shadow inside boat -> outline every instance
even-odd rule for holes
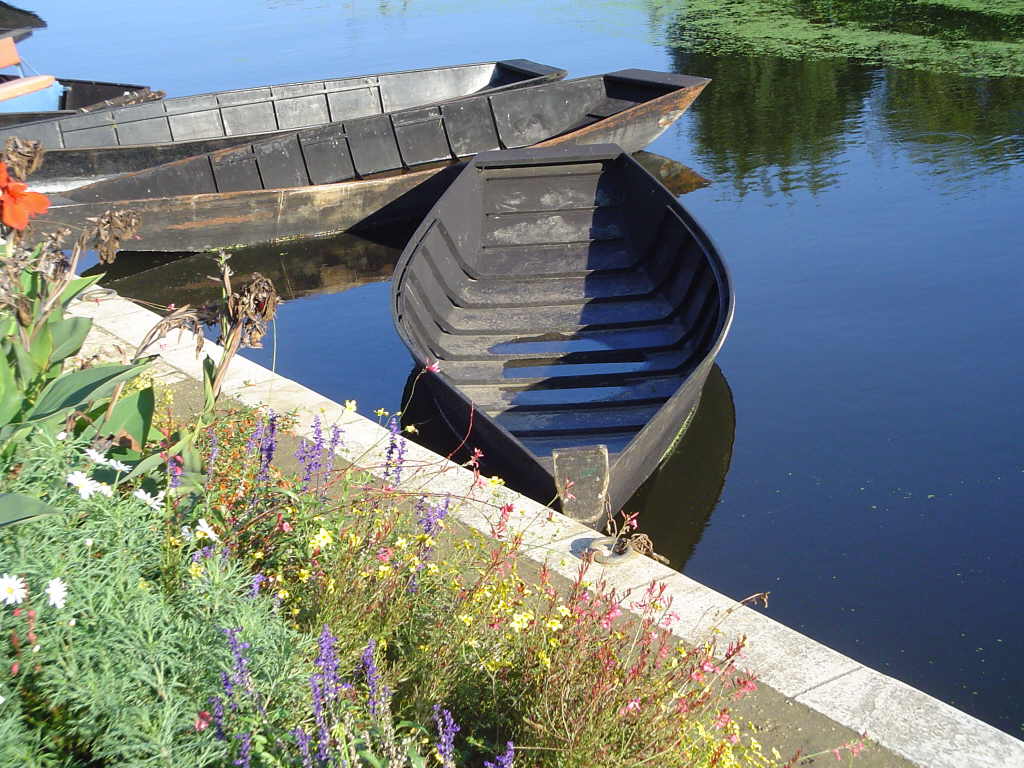
[[[336,293],[364,284],[389,280],[402,248],[410,232],[391,229],[390,236],[369,240],[348,233],[327,238],[310,238],[243,248],[232,251],[230,262],[235,281],[241,285],[258,272],[272,281],[283,299],[288,300],[314,295]],[[114,264],[93,266],[84,275],[106,273],[102,284],[127,297],[157,304],[200,305],[220,297],[220,286],[208,277],[217,274],[216,253],[135,252],[121,251]]]
[[[673,450],[626,504],[625,512],[639,512],[640,531],[651,537],[656,552],[668,559],[675,570],[682,571],[697,545],[719,501],[731,463],[736,421],[732,392],[719,366],[714,364],[706,381],[697,411],[689,427]],[[415,368],[408,377],[403,395],[402,425],[415,425],[416,433],[409,435],[414,441],[461,464],[468,460],[475,445],[472,437],[457,435],[434,401],[423,379],[427,374]],[[506,479],[515,490],[535,498],[536,489],[519,486],[509,478],[516,473],[500,456],[485,455],[481,460],[481,471],[487,476],[498,475]]]

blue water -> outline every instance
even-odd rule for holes
[[[768,614],[835,648],[1020,736],[1024,717],[1019,660],[1024,653],[1024,614],[1019,610],[1024,532],[1024,407],[1020,401],[1024,370],[1024,83],[978,81],[850,65],[698,56],[664,46],[643,2],[596,2],[581,10],[568,2],[388,3],[234,0],[143,5],[119,0],[97,5],[48,0],[34,7],[51,25],[20,46],[26,58],[40,72],[151,84],[173,94],[508,57],[526,57],[565,67],[575,76],[628,67],[683,70],[716,78],[688,114],[650,149],[703,172],[715,183],[683,198],[728,258],[737,292],[736,321],[719,360],[735,406],[735,437],[721,501],[697,521],[681,521],[678,495],[646,496],[644,515],[660,549],[673,556],[672,530],[689,529],[686,556],[675,558],[686,573],[736,598],[771,589]],[[250,356],[336,399],[356,398],[363,412],[398,406],[410,361],[391,328],[386,282],[289,301],[279,314],[277,343]]]

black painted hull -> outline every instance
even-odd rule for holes
[[[48,149],[46,165],[34,176],[38,180],[107,176],[125,173],[314,126],[407,109],[415,106],[442,102],[481,92],[496,92],[563,78],[566,71],[524,60],[504,61],[271,86],[167,99],[162,101],[34,122],[0,130],[0,142],[9,134],[39,141]]]
[[[481,151],[535,145],[603,143],[616,140],[629,152],[642,150],[680,116],[707,84],[707,79],[633,70],[545,84],[294,132],[278,138],[203,155],[84,186],[53,198],[50,212],[33,223],[37,233],[63,226],[76,226],[112,207],[136,209],[142,216],[141,239],[131,244],[132,250],[205,250],[415,222],[422,218],[457,174],[460,161]]]
[[[429,389],[453,431],[484,451],[509,484],[545,503],[556,499],[551,455],[554,450],[607,445],[610,469],[607,498],[613,510],[620,508],[666,456],[695,413],[704,383],[731,324],[734,299],[727,268],[706,234],[669,192],[618,147],[599,146],[483,154],[467,166],[416,231],[399,260],[392,285],[392,306],[397,330],[420,367],[440,360],[440,374],[426,374],[419,384]]]

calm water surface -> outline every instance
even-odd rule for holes
[[[1024,378],[1024,82],[975,80],[852,65],[844,61],[790,62],[769,58],[701,56],[661,46],[655,16],[641,2],[593,3],[583,10],[565,2],[463,3],[189,0],[164,9],[120,1],[96,5],[39,0],[35,8],[51,25],[21,47],[40,72],[149,83],[172,94],[507,57],[527,57],[587,74],[633,66],[683,71],[715,78],[692,110],[650,149],[696,169],[715,183],[684,198],[729,259],[737,292],[737,315],[700,415],[678,452],[634,500],[659,549],[686,573],[736,598],[771,589],[770,616],[1021,737],[1024,715],[1019,660],[1024,654],[1024,614],[1020,611],[1024,486],[1022,382]],[[265,251],[261,268],[276,258],[281,292],[296,297],[281,310],[276,343],[250,356],[336,399],[357,398],[363,412],[399,406],[409,358],[391,328],[386,280],[395,249],[343,240]],[[173,280],[154,270],[138,294],[158,297],[197,286],[209,267],[193,262]]]

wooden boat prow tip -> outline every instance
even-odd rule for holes
[[[667,73],[628,70],[558,82],[550,82],[494,94],[484,93],[462,99],[291,132],[283,136],[212,152],[87,185],[67,192],[32,224],[40,234],[62,226],[75,226],[111,207],[132,207],[142,216],[141,239],[132,244],[133,250],[197,251],[348,231],[363,231],[420,221],[458,172],[457,163],[483,150],[518,148],[538,143],[551,146],[613,141],[628,152],[640,151],[667,129],[667,116],[681,113],[709,81],[703,78]]]
[[[598,145],[483,153],[466,167],[419,226],[399,260],[392,285],[392,312],[397,331],[420,367],[439,360],[440,372],[422,380],[456,435],[471,433],[470,443],[501,459],[501,473],[510,485],[546,503],[556,495],[552,452],[604,445],[609,457],[608,505],[617,511],[660,463],[696,411],[704,383],[731,325],[735,301],[728,270],[710,239],[675,197],[618,146]]]

